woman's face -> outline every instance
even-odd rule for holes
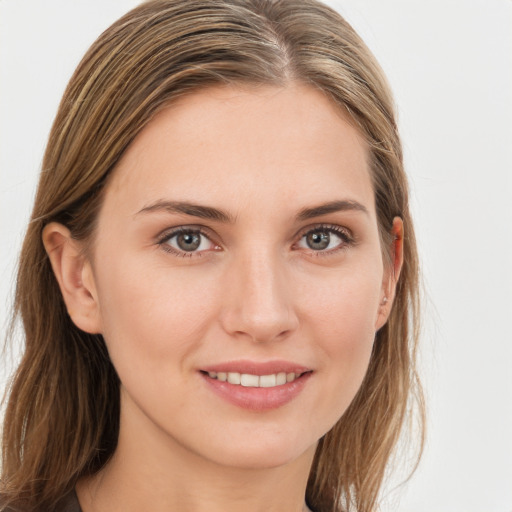
[[[136,138],[115,170],[108,185],[95,236],[89,282],[96,309],[97,331],[103,334],[122,385],[121,434],[131,431],[148,448],[158,438],[158,450],[176,450],[220,464],[243,467],[268,467],[286,463],[311,450],[347,409],[366,373],[376,330],[387,320],[382,304],[389,282],[383,263],[365,144],[358,133],[319,91],[295,84],[285,88],[213,88],[186,97],[159,114]]]

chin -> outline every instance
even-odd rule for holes
[[[281,436],[274,437],[273,439],[266,439],[260,434],[248,442],[246,440],[238,442],[231,442],[227,447],[224,443],[220,443],[215,451],[211,451],[208,458],[213,462],[220,465],[230,467],[234,467],[245,470],[259,470],[276,468],[288,465],[299,459],[306,457],[313,457],[318,441],[306,442],[298,440],[294,443],[290,442],[290,436],[287,435],[285,439]]]

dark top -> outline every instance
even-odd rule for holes
[[[67,497],[63,499],[57,512],[82,512],[81,508],[79,504],[77,496],[74,489]]]
[[[82,512],[81,508],[79,504],[77,496],[74,490],[63,498],[51,512]],[[10,506],[5,508],[2,505],[2,498],[0,495],[0,512],[35,512],[31,507],[30,511],[25,507],[21,506],[21,509],[19,506],[13,507]],[[50,512],[48,511],[42,511],[41,509],[37,509],[37,512]]]

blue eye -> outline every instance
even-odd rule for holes
[[[204,233],[197,229],[181,228],[166,235],[159,243],[165,250],[185,256],[214,249],[218,246],[210,240]]]
[[[350,237],[338,227],[318,227],[306,232],[301,238],[298,244],[298,247],[312,250],[318,252],[324,251],[325,252],[340,248],[350,243]]]

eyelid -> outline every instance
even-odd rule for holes
[[[324,223],[319,223],[317,224],[309,225],[305,227],[300,229],[296,236],[299,239],[305,235],[311,232],[320,230],[324,229],[326,230],[335,232],[340,234],[346,238],[352,240],[355,238],[352,232],[348,227],[342,226],[338,224]]]
[[[218,237],[214,234],[212,234],[211,230],[201,225],[179,225],[171,228],[167,228],[157,235],[156,240],[156,244],[166,251],[179,256],[189,257],[202,256],[202,254],[211,250],[217,250],[221,248],[221,244],[217,240]],[[167,243],[171,238],[182,233],[197,233],[207,238],[216,248],[212,249],[199,251],[183,251],[176,248]]]
[[[166,251],[179,256],[194,257],[201,256],[206,252],[213,250],[220,250],[223,246],[218,240],[220,237],[210,229],[202,225],[191,224],[189,225],[180,225],[169,228],[167,228],[157,235],[156,240],[156,244]],[[340,237],[343,241],[337,247],[326,250],[319,250],[309,249],[309,252],[317,256],[327,256],[354,245],[356,241],[352,231],[346,227],[337,224],[319,223],[320,224],[309,225],[301,229],[294,237],[297,241],[291,246],[294,250],[303,249],[296,246],[304,237],[310,233],[323,230],[333,233]],[[216,247],[212,249],[198,251],[183,251],[165,243],[178,234],[187,232],[198,233],[208,239]]]
[[[324,230],[335,234],[340,237],[343,241],[339,246],[329,250],[317,250],[309,249],[309,252],[314,254],[316,256],[327,256],[337,252],[337,251],[345,249],[355,244],[356,242],[355,238],[351,230],[341,225],[324,223],[314,225],[310,225],[300,230],[297,236],[297,241],[294,245],[298,244],[305,236],[313,232]]]

